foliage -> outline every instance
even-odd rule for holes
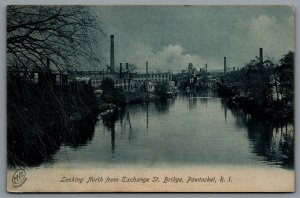
[[[108,93],[112,91],[115,91],[114,82],[111,78],[106,78],[102,81],[101,85],[101,88],[103,92],[104,93]]]
[[[102,81],[101,86],[101,88],[103,92],[102,91],[102,96],[101,96],[103,100],[109,103],[117,103],[115,104],[123,103],[125,100],[125,96],[122,90],[120,89],[116,89],[114,86],[114,81],[110,78],[106,78]]]
[[[158,82],[155,86],[155,93],[158,97],[159,96],[160,99],[166,99],[167,97],[168,87],[168,83],[166,82]]]
[[[8,160],[9,164],[20,163],[24,163],[27,165],[34,165],[34,163],[41,162],[57,150],[62,140],[63,133],[74,129],[73,123],[92,113],[96,108],[96,98],[94,94],[93,89],[90,84],[74,82],[69,85],[57,86],[50,83],[36,84],[30,82],[26,80],[21,76],[15,73],[8,73],[7,90],[7,138]]]
[[[184,90],[189,86],[190,86],[189,79],[190,78],[185,77],[187,78],[184,78],[180,79],[180,80],[178,84],[179,84],[178,87],[179,89]]]
[[[294,54],[291,50],[290,52],[281,58],[279,62],[279,66],[277,67],[275,72],[279,77],[279,83],[280,81],[279,88],[280,94],[282,94],[284,102],[287,103],[293,103],[294,93],[294,67],[293,69],[294,61]]]
[[[239,105],[244,107],[250,111],[255,112],[264,112],[264,114],[268,114],[272,117],[293,119],[294,103],[294,53],[290,51],[280,59],[279,63],[276,64],[269,60],[262,62],[257,58],[252,60],[241,69],[237,71],[231,72],[224,76],[222,83],[219,90],[220,93],[227,97],[232,97],[236,95],[244,95],[237,101],[235,97],[235,102],[241,103]]]

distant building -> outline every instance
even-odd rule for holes
[[[63,85],[67,85],[69,82],[69,78],[67,73],[65,72],[54,71],[49,69],[45,69],[42,71],[36,71],[33,69],[29,71],[22,70],[16,71],[13,72],[16,74],[20,76],[24,79],[25,79],[29,82],[36,84],[50,83],[54,85],[62,86]]]
[[[76,77],[76,81],[79,82],[83,82],[87,84],[91,81],[91,78],[87,77]]]
[[[173,76],[171,73],[167,72],[163,73],[158,72],[156,73],[151,73],[147,74],[145,73],[141,74],[135,73],[137,74],[133,74],[133,78],[131,79],[135,82],[134,86],[136,90],[139,90],[144,87],[145,91],[151,92],[154,92],[155,88],[155,84],[161,82],[165,82],[167,83],[173,80]]]
[[[148,80],[149,81],[154,82],[152,83],[163,82],[167,82],[172,80],[172,74],[168,72],[164,73],[158,73],[142,74],[134,74],[133,76],[133,80],[137,82],[144,82]]]

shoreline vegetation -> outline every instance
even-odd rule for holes
[[[237,71],[229,73],[221,78],[221,81],[217,88],[217,91],[220,96],[227,99],[227,105],[232,108],[239,108],[247,113],[266,119],[278,122],[285,122],[294,123],[294,70],[293,66],[294,64],[294,52],[289,52],[288,54],[284,55],[277,65],[269,60],[262,62],[261,60],[257,59],[252,60],[241,69]]]
[[[9,167],[22,166],[37,166],[46,160],[58,150],[61,144],[73,146],[80,144],[85,144],[88,140],[84,138],[92,136],[85,134],[93,132],[99,114],[107,110],[114,109],[131,104],[135,104],[166,99],[165,92],[151,94],[144,92],[126,92],[115,88],[111,80],[106,80],[101,84],[104,91],[100,96],[94,93],[94,88],[88,83],[74,81],[67,85],[59,86],[54,83],[49,79],[44,81],[44,83],[33,83],[25,79],[18,74],[9,72],[7,82],[8,98],[7,102],[8,114],[8,129],[7,136],[8,142],[7,146]],[[82,136],[78,143],[78,136]]]

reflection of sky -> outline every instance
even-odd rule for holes
[[[104,167],[108,167],[111,165],[145,165],[149,166],[153,165],[166,164],[178,165],[182,164],[199,165],[241,165],[262,166],[258,161],[264,161],[263,156],[257,156],[253,151],[248,138],[247,127],[241,123],[237,121],[236,115],[227,108],[226,118],[224,105],[221,105],[221,99],[215,98],[203,98],[197,97],[197,106],[191,109],[187,105],[188,98],[180,96],[175,100],[169,101],[162,107],[157,104],[153,103],[148,104],[148,131],[147,128],[147,104],[143,105],[131,105],[116,121],[113,127],[104,126],[101,119],[96,126],[94,137],[90,144],[79,150],[74,151],[68,147],[64,147],[58,152],[54,158],[55,162],[62,165],[75,166],[82,163],[87,164]]]

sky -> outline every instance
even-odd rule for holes
[[[261,46],[264,50],[264,59],[268,58],[276,62],[285,54],[290,50],[294,50],[294,14],[292,8],[287,6],[99,6],[91,8],[97,17],[99,27],[104,31],[106,35],[101,41],[101,53],[103,57],[102,67],[109,64],[110,40],[110,35],[113,34],[115,38],[115,67],[119,68],[120,62],[124,63],[128,62],[137,65],[138,71],[145,72],[145,62],[149,61],[149,71],[169,71],[176,73],[186,68],[189,63],[192,63],[198,70],[208,64],[208,71],[223,69],[223,57],[227,56],[227,65],[229,68],[236,67],[241,67],[252,59],[259,55],[259,49]]]

